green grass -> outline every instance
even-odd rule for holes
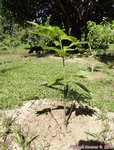
[[[0,66],[0,109],[9,108],[13,108],[22,105],[23,101],[37,99],[49,98],[52,99],[62,99],[63,97],[63,93],[58,90],[51,89],[44,86],[40,86],[42,82],[46,81],[53,82],[58,78],[60,78],[63,76],[63,72],[62,63],[61,59],[53,59],[49,57],[44,57],[40,58],[33,56],[25,57],[22,55],[13,55],[3,54],[5,55],[0,55],[0,62],[4,62],[7,61],[6,63],[2,63]],[[97,78],[93,80],[89,80],[91,76],[91,74],[88,70],[89,65],[88,63],[66,62],[66,70],[67,78],[71,78],[70,79],[81,83],[89,89],[92,97],[91,102],[86,97],[85,100],[92,104],[100,108],[104,105],[104,102],[107,103],[109,111],[114,111],[114,88],[112,84],[114,81],[113,74],[114,76],[114,69],[110,69],[107,65],[103,64],[100,64],[98,68],[97,72],[101,72],[103,76],[99,78]],[[76,75],[82,74],[80,73],[85,73],[87,77],[88,78],[83,78]],[[84,98],[78,95],[77,99],[82,99]],[[83,91],[78,88],[78,90],[80,93]],[[72,99],[72,92],[69,98],[70,99]],[[75,87],[73,84],[72,87],[75,91]],[[94,73],[92,76],[94,77]]]
[[[28,52],[27,48],[31,47],[30,46],[29,44],[20,44],[19,46],[15,47],[9,47],[8,45],[6,49],[3,49],[2,45],[0,48],[0,53],[8,54],[12,53],[10,54],[15,53],[13,54],[22,53],[27,53]]]

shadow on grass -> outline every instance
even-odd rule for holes
[[[72,80],[72,86],[74,83],[74,86],[77,86],[78,87],[84,91],[85,92],[79,92],[76,88],[76,87],[75,88],[75,89],[70,88],[70,87],[67,83],[67,89],[65,90],[66,87],[63,82],[63,78],[59,78],[55,80],[56,81],[50,84],[48,84],[48,82],[41,84],[41,86],[46,86],[44,87],[59,91],[64,95],[64,98],[68,100],[69,99],[75,100],[79,103],[81,102],[85,103],[91,100],[91,98],[90,91],[82,84],[78,82],[73,82]]]
[[[28,55],[24,56],[27,57],[33,56],[31,57],[35,56],[34,57],[36,56],[37,57],[46,57],[50,55],[53,55],[54,54],[55,56],[56,52],[55,51],[49,50],[45,50],[40,46],[35,46],[31,47],[27,47],[26,50],[28,50]]]
[[[15,70],[19,68],[23,67],[23,65],[19,66],[17,66],[13,67],[0,70],[0,74],[3,74],[9,71]]]
[[[105,149],[110,150],[114,150],[114,148],[111,144],[107,144],[103,142],[96,140],[92,140],[84,141],[86,140],[81,140],[77,143],[79,144],[74,145],[70,145],[70,149],[72,150],[76,149],[83,150],[107,150]]]
[[[13,61],[2,61],[1,63],[0,61],[0,65],[8,63],[13,63]]]
[[[114,61],[114,54],[112,54],[108,53],[110,54],[106,54],[98,55],[97,57],[100,61],[107,64],[107,63],[112,62]]]

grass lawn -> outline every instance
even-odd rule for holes
[[[62,78],[63,74],[62,62],[60,58],[46,57],[41,57],[39,58],[35,56],[24,57],[24,55],[6,54],[1,54],[0,57],[0,109],[7,108],[12,108],[20,106],[23,102],[23,101],[43,98],[56,99],[62,99],[63,97],[63,93],[59,90],[57,90],[45,87],[46,86],[41,86],[42,83],[48,81],[53,83],[57,78]],[[78,91],[75,95],[75,99],[80,100],[82,100],[97,107],[102,108],[106,103],[109,111],[114,111],[114,69],[111,69],[105,64],[98,62],[96,69],[96,71],[92,74],[89,70],[88,68],[92,62],[87,59],[82,58],[84,59],[78,59],[75,61],[66,61],[66,78],[68,78],[71,80],[82,83],[90,92],[91,96],[91,99],[87,97],[85,92],[83,92],[80,88],[75,86],[71,84],[70,87],[72,89],[69,95],[69,100],[73,99],[74,94],[73,96],[74,91]],[[82,76],[84,73],[85,77]]]

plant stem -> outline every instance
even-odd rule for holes
[[[64,119],[64,123],[65,129],[67,129],[67,125],[66,112],[66,100],[64,98],[64,115],[63,113],[64,117],[63,115]]]
[[[52,110],[48,112],[50,113],[50,114],[60,129],[61,131],[61,127],[55,118],[52,113]]]
[[[67,93],[68,89],[67,89],[68,87],[65,82],[64,84],[64,101],[63,99],[64,103],[64,114],[63,115],[64,119],[64,123],[65,129],[67,129],[67,125],[66,112],[66,103]],[[63,80],[65,81],[65,75],[66,77],[65,68],[65,57],[64,56],[62,57],[63,63],[62,61],[63,65],[63,72],[64,70]],[[60,44],[61,48],[62,51],[63,49],[63,47],[61,39],[59,39]]]
[[[67,86],[65,82],[64,84],[64,114],[63,115],[64,119],[64,123],[65,129],[67,129],[67,125],[66,112],[66,101],[68,89],[68,84]],[[64,82],[65,80],[65,75],[66,77],[65,68],[65,61],[64,57],[62,57],[63,59],[63,63],[64,77]]]
[[[92,74],[94,71],[94,61],[93,56],[92,54],[92,59],[91,70]]]
[[[92,57],[92,58],[91,71],[93,74],[94,70],[94,62],[93,55],[94,57],[93,53],[91,57]],[[88,44],[91,54],[92,53],[92,49],[90,44]]]
[[[65,57],[62,57],[63,61],[63,67],[65,67]],[[64,72],[65,74],[65,71]]]

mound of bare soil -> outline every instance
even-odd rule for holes
[[[11,110],[5,111],[6,115],[10,117],[13,121],[11,127],[13,129],[11,133],[9,133],[5,140],[8,144],[8,150],[19,150],[21,149],[19,145],[16,141],[14,137],[14,134],[16,130],[20,129],[22,134],[26,141],[31,134],[31,140],[28,140],[28,145],[30,145],[31,146],[27,149],[34,150],[71,150],[84,149],[83,146],[86,149],[103,149],[102,146],[103,135],[98,133],[104,130],[104,123],[100,120],[98,120],[99,117],[101,113],[101,111],[96,108],[93,109],[93,108],[86,105],[81,106],[75,102],[68,102],[67,105],[67,113],[66,111],[68,125],[67,123],[67,131],[65,128],[63,121],[63,103],[62,101],[52,100],[33,100],[26,103],[20,108],[16,110]],[[109,120],[108,124],[110,129],[114,131],[114,124],[113,122],[114,118],[114,114],[112,113],[108,113]],[[108,138],[112,137],[110,136],[109,131],[104,135]],[[113,145],[108,145],[107,147],[114,145],[114,140],[110,140],[112,141],[109,143]],[[96,134],[100,136],[98,137],[96,136],[94,137],[89,134]]]

